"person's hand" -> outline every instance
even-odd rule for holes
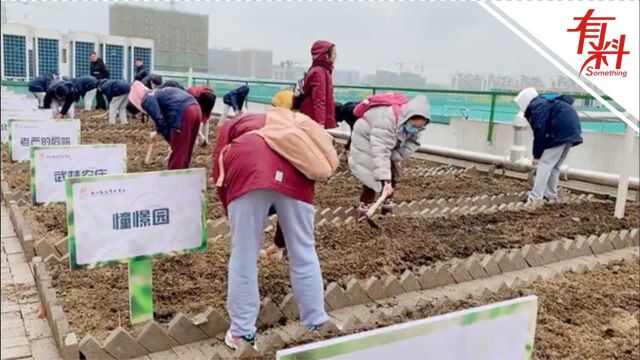
[[[537,167],[539,164],[540,160],[538,159],[533,159],[532,161],[532,165],[534,168],[538,168]]]
[[[261,249],[260,254],[262,257],[266,257],[269,261],[281,261],[283,257],[284,248],[278,248],[275,244],[271,244],[266,250],[262,250]]]
[[[385,192],[390,195],[391,194],[392,194],[394,190],[391,184],[391,182],[385,182],[384,185],[383,192]]]

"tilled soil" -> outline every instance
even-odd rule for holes
[[[405,269],[416,270],[421,266],[455,257],[464,258],[475,253],[490,253],[502,248],[518,248],[526,244],[533,244],[579,235],[598,234],[614,230],[638,227],[638,206],[630,204],[627,218],[620,220],[613,218],[613,203],[585,203],[577,205],[551,205],[532,211],[506,212],[442,219],[425,219],[391,218],[380,220],[381,230],[374,230],[365,223],[338,226],[326,225],[316,229],[317,248],[325,282],[335,281],[343,284],[352,275],[361,278],[391,274],[400,275]],[[210,306],[223,309],[226,297],[226,272],[229,253],[226,241],[208,245],[206,252],[154,260],[154,293],[156,321],[168,322],[178,311],[192,316]],[[53,282],[74,330],[81,336],[88,333],[103,338],[120,323],[128,327],[128,310],[127,270],[125,265],[71,272],[66,265],[59,265],[52,268]],[[287,263],[268,263],[260,261],[259,266],[260,294],[279,303],[290,290]]]
[[[108,126],[106,119],[99,119],[100,110],[80,113],[82,132],[81,139],[83,144],[104,143],[126,143],[128,156],[128,172],[156,171],[165,169],[166,165],[164,158],[168,153],[168,146],[164,140],[157,138],[151,163],[143,164],[149,142],[149,134],[153,129],[152,123],[142,123],[138,120],[132,120],[129,125]],[[493,195],[501,193],[524,191],[527,186],[525,182],[506,178],[491,178],[484,176],[475,176],[462,174],[426,177],[416,176],[407,176],[402,179],[395,196],[397,202],[426,198],[431,199],[483,195]],[[44,239],[55,243],[67,235],[65,204],[54,204],[44,207],[33,207],[28,205],[22,207],[30,221],[32,230],[38,239]],[[361,189],[360,183],[352,176],[336,177],[331,183],[319,183],[316,187],[316,204],[317,208],[330,207],[351,207],[357,205]],[[29,204],[30,178],[28,163],[10,163],[6,146],[2,150],[2,158],[3,170],[10,189],[23,191],[24,195],[23,199]],[[210,183],[207,195],[207,219],[219,219],[225,215],[214,187]],[[196,146],[193,154],[192,167],[206,168],[209,176],[212,163],[211,156],[211,146],[204,147]],[[427,168],[437,165],[426,160],[410,159],[403,164],[404,169],[415,168]],[[214,144],[217,133],[217,126],[210,126],[210,139]],[[336,143],[336,147],[340,153],[344,147]],[[347,165],[343,163],[340,170],[347,170]]]
[[[610,264],[596,271],[579,274],[575,273],[568,273],[549,281],[539,282],[482,299],[469,298],[464,300],[435,305],[429,304],[405,314],[388,320],[384,320],[373,326],[365,326],[359,331],[377,328],[438,315],[529,295],[538,295],[538,307],[536,333],[534,343],[534,359],[546,360],[583,359],[601,360],[618,359],[636,360],[640,358],[640,265],[636,262]],[[274,358],[275,354],[265,354],[264,359]],[[314,340],[322,340],[318,335]]]

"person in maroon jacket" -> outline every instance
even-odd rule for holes
[[[230,328],[225,337],[226,345],[235,349],[245,341],[255,346],[256,322],[260,306],[257,272],[257,261],[269,208],[274,207],[278,214],[278,220],[285,236],[289,259],[290,277],[302,324],[314,331],[329,319],[324,307],[322,273],[315,248],[314,227],[314,182],[306,177],[284,158],[272,150],[260,135],[248,132],[264,127],[267,114],[245,114],[233,122],[226,122],[219,130],[216,146],[213,153],[213,178],[216,182],[218,194],[229,220],[231,231],[231,252],[228,271],[228,289],[227,308],[230,319]]]
[[[337,56],[337,51],[335,45],[331,42],[319,40],[312,45],[311,52],[313,61],[311,67],[305,76],[304,83],[302,88],[304,97],[300,106],[300,111],[328,129],[336,128],[335,110],[333,90],[332,73]]]
[[[216,98],[215,92],[212,88],[205,86],[194,86],[187,89],[186,91],[196,99],[202,111],[202,123],[199,130],[198,139],[198,145],[205,146],[209,144],[209,122],[212,110],[215,104]]]

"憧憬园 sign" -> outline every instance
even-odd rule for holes
[[[163,255],[176,255],[191,251],[203,251],[206,246],[205,194],[206,190],[205,169],[178,170],[93,177],[66,179],[68,238],[70,253],[70,264],[72,269],[88,268],[118,263],[129,263],[130,319],[133,324],[153,319],[152,272],[151,257]]]
[[[38,146],[42,147],[53,146],[61,146],[78,145],[80,142],[80,121],[76,119],[69,120],[44,120],[40,121],[34,120],[9,120],[9,149],[11,161],[25,161],[29,160],[30,150],[30,146]]]
[[[65,179],[71,178],[112,175],[126,173],[126,144],[98,144],[96,145],[82,145],[59,147],[44,147],[32,146],[30,158],[31,188],[32,204],[45,204],[66,201],[65,188]]]
[[[506,360],[519,359],[528,360],[532,359],[537,312],[537,296],[529,296],[459,311],[332,339],[280,351],[276,353],[277,360],[312,359],[347,360],[427,359],[450,360],[466,359],[483,360]]]

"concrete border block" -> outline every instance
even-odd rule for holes
[[[350,306],[351,304],[342,287],[333,281],[332,283],[328,284],[324,293],[324,297],[325,301],[329,306],[331,310],[335,310]]]
[[[594,254],[599,255],[597,254],[602,254],[614,250],[614,248],[609,239],[607,234],[602,234],[602,235],[594,239],[592,239],[590,246]]]
[[[516,270],[516,268],[512,261],[510,259],[506,250],[502,249],[497,251],[493,254],[495,261],[501,273],[511,272]]]
[[[137,343],[146,349],[150,353],[164,351],[180,344],[170,337],[162,327],[154,321],[148,321],[140,332],[136,338]]]
[[[419,271],[418,276],[418,280],[421,287],[424,290],[433,288],[438,286],[437,281],[435,277],[435,273],[433,269],[425,266],[422,266]]]
[[[407,270],[405,270],[405,272],[401,275],[400,280],[400,284],[401,286],[404,290],[404,292],[411,292],[420,290],[420,285],[416,277],[411,271]]]
[[[476,255],[472,255],[463,261],[465,267],[467,271],[474,280],[477,280],[487,278],[488,276],[484,269],[482,268],[481,264]]]
[[[79,351],[83,354],[85,359],[94,359],[115,360],[115,358],[101,347],[99,343],[91,335],[87,335],[79,342]]]
[[[550,250],[560,262],[566,260],[571,259],[571,257],[564,246],[564,244],[560,241],[553,241],[547,244]]]
[[[450,261],[449,271],[456,283],[467,282],[473,280],[472,276],[468,272],[464,263],[464,262],[457,259]]]
[[[206,334],[188,318],[183,313],[177,313],[168,325],[168,335],[182,345],[188,344],[194,342],[203,340],[207,338],[207,334]]]
[[[280,305],[280,309],[286,317],[287,316],[289,319],[294,321],[298,319],[299,315],[298,309],[294,297],[292,293],[288,293],[283,299]]]
[[[576,251],[582,256],[594,255],[593,254],[591,250],[590,243],[590,239],[584,236],[577,235],[575,238],[573,245],[574,246]]]
[[[281,321],[285,316],[271,300],[270,298],[266,297],[262,301],[259,312],[258,317],[258,321],[259,325],[272,325],[277,323]]]
[[[441,262],[436,264],[434,268],[433,267],[436,282],[438,286],[444,286],[456,283],[456,282],[451,273],[449,269],[450,265],[449,263],[443,263]]]
[[[381,299],[385,297],[385,293],[384,284],[378,278],[374,276],[366,280],[365,284],[364,289],[370,299],[377,300]]]
[[[148,354],[148,351],[136,342],[134,338],[124,329],[121,326],[112,331],[105,341],[104,344],[103,349],[113,357],[119,360],[124,359],[129,359],[139,357]]]
[[[404,291],[400,284],[400,283],[396,277],[392,275],[389,275],[385,278],[384,283],[384,293],[386,297],[394,297],[404,293]]]
[[[540,256],[538,252],[535,248],[528,244],[523,246],[520,250],[520,251],[528,265],[531,267],[543,266],[543,260]]]
[[[480,264],[482,268],[487,274],[489,276],[495,276],[501,274],[502,272],[499,267],[496,261],[496,258],[492,255],[486,254],[488,255],[484,255],[480,261]]]
[[[352,278],[347,284],[345,294],[349,300],[351,304],[356,305],[368,303],[370,299],[362,286],[360,281],[356,278]]]
[[[619,231],[611,231],[607,236],[609,241],[612,245],[615,250],[619,250],[624,248],[627,247],[626,241],[621,236]]]
[[[538,249],[538,252],[543,261],[543,265],[545,265],[559,261],[555,255],[548,245],[548,243],[542,243],[534,246],[534,247]]]
[[[633,242],[634,245],[636,246],[640,246],[640,233],[639,229],[635,228],[633,229],[631,229],[630,233],[629,233]]]
[[[508,256],[512,263],[513,263],[517,270],[523,270],[528,268],[529,266],[526,260],[525,259],[522,255],[519,249],[515,249],[510,251],[509,250]]]

